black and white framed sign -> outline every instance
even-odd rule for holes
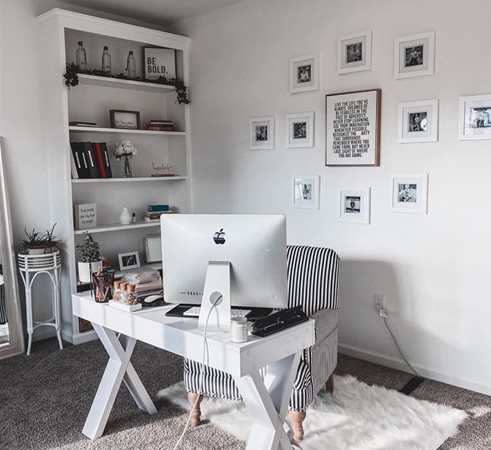
[[[160,78],[164,78],[168,80],[176,78],[175,53],[175,49],[157,48],[144,48],[145,70],[145,80],[159,80]]]
[[[399,104],[398,111],[398,143],[431,142],[438,141],[438,99],[403,103]]]
[[[338,39],[338,74],[343,74],[367,70],[371,70],[372,52],[372,31],[364,31],[343,36]]]
[[[318,57],[313,55],[299,57],[290,59],[290,94],[316,90],[318,89],[318,78],[319,74],[318,61]]]
[[[370,90],[326,95],[326,166],[379,166],[381,104],[381,89]]]
[[[313,147],[314,143],[314,112],[308,112],[302,113],[289,114],[286,116],[287,134],[287,148],[298,148]]]
[[[421,174],[400,174],[393,176],[391,184],[392,195],[391,210],[395,212],[399,212],[425,214],[427,213],[428,181],[428,173],[423,173]]]
[[[275,124],[275,120],[274,116],[266,116],[264,117],[254,117],[250,119],[250,127],[249,131],[250,137],[250,150],[269,150],[274,149]]]
[[[491,139],[491,94],[483,95],[463,97],[460,98],[459,127],[459,138],[462,140],[478,140]]]
[[[369,187],[359,189],[355,188],[345,188],[339,190],[338,211],[338,220],[341,222],[345,222],[366,224],[370,224],[370,195],[371,191]]]
[[[428,32],[399,38],[395,42],[395,53],[394,76],[396,79],[429,75],[434,75],[435,47],[435,32]]]

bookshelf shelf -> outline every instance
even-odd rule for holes
[[[165,93],[175,93],[175,86],[131,80],[107,77],[103,77],[79,73],[78,76],[80,83],[91,85],[107,87],[123,88],[135,90],[154,91]]]
[[[163,131],[143,130],[121,129],[110,128],[92,127],[88,127],[70,126],[68,131],[75,133],[75,132],[88,133],[103,133],[126,134],[144,135],[165,136],[186,136],[186,132],[173,132]]]
[[[161,222],[149,222],[141,221],[134,224],[125,225],[117,224],[108,225],[100,226],[88,229],[80,230],[74,230],[74,235],[81,235],[86,232],[90,232],[92,234],[98,233],[113,232],[135,229],[144,228],[159,227]]]
[[[79,184],[102,183],[126,183],[149,182],[163,182],[180,181],[188,179],[184,176],[176,176],[172,177],[143,177],[121,178],[103,178],[81,179],[72,179],[72,184]]]

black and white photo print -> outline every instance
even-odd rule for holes
[[[294,176],[292,179],[293,194],[292,203],[293,207],[313,209],[319,209],[319,176]]]
[[[290,61],[290,94],[314,90],[318,90],[318,60],[317,56],[305,56],[303,57],[292,58]]]
[[[408,119],[408,132],[418,132],[427,131],[428,127],[428,114],[425,110],[421,112],[410,112]]]
[[[427,212],[428,180],[428,175],[426,172],[421,174],[406,174],[396,175],[392,177],[392,200],[391,209],[395,212],[426,214]]]
[[[371,191],[370,187],[365,187],[363,188],[343,189],[339,190],[338,219],[340,222],[344,222],[364,224],[370,224],[370,203]]]
[[[428,32],[399,38],[395,40],[395,55],[394,76],[396,79],[429,75],[434,75],[435,47],[435,32]]]
[[[287,148],[298,148],[313,147],[314,143],[314,112],[308,112],[306,113],[301,113],[289,114],[286,116]]]
[[[372,31],[370,30],[338,37],[337,64],[338,74],[343,74],[367,70],[371,70],[372,48]]]
[[[250,119],[250,131],[249,129],[250,137],[250,150],[269,150],[274,149],[274,116],[268,116],[266,117],[255,117]]]

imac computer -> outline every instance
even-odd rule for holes
[[[230,326],[230,305],[248,308],[287,308],[286,231],[286,218],[281,215],[197,215],[177,214],[161,216],[164,298],[166,302],[183,304],[200,305],[199,328],[203,330],[205,321],[208,321],[208,330],[228,331]]]

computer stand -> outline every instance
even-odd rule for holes
[[[208,317],[207,331],[220,331],[227,332],[230,330],[231,310],[230,282],[231,268],[231,263],[227,261],[210,261],[208,265],[201,306],[198,328],[203,331]],[[213,311],[210,311],[213,307]]]

